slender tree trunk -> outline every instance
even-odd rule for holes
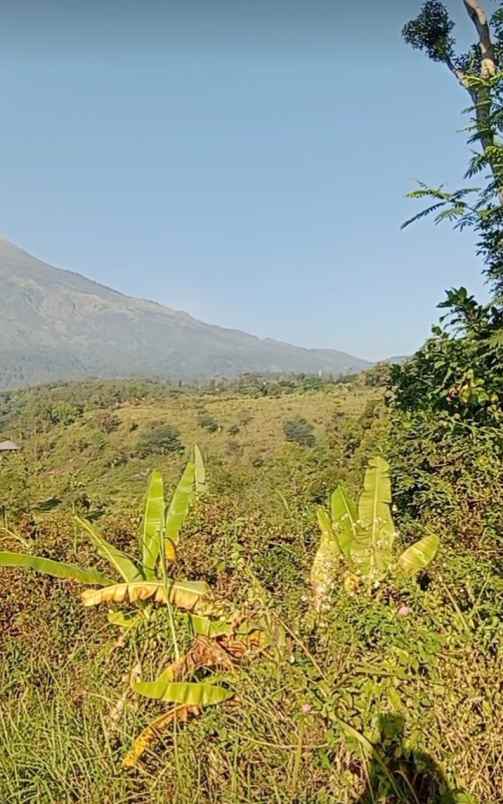
[[[496,186],[501,206],[503,203],[503,170],[500,160],[493,157],[490,151],[495,145],[494,130],[491,124],[491,107],[492,103],[491,90],[485,86],[475,89],[464,84],[469,92],[474,103],[476,122],[481,144],[496,182]],[[491,38],[491,34],[486,12],[479,0],[463,0],[465,8],[477,31],[482,59],[481,68],[481,79],[487,80],[496,75],[497,70],[494,50]]]

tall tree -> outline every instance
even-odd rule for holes
[[[499,1],[497,10],[490,20],[479,0],[461,0],[475,28],[477,40],[466,53],[456,54],[453,23],[444,5],[436,0],[427,0],[416,18],[405,25],[402,32],[404,40],[414,48],[425,52],[431,60],[444,64],[459,83],[470,94],[472,117],[469,143],[479,143],[479,150],[473,155],[466,174],[467,179],[487,171],[484,188],[465,188],[449,193],[441,187],[433,188],[422,185],[420,189],[410,194],[411,197],[432,199],[435,203],[403,225],[405,226],[428,213],[435,213],[437,222],[444,220],[454,221],[458,228],[470,226],[477,232],[479,251],[486,265],[485,271],[494,288],[496,299],[500,301],[503,294],[503,144],[499,136],[503,129],[503,4]]]

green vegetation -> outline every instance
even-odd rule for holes
[[[496,542],[492,531],[466,538],[464,519],[451,520],[449,502],[441,496],[433,509],[411,509],[390,452],[399,450],[394,434],[398,419],[411,414],[385,405],[385,388],[363,376],[351,384],[324,383],[315,391],[300,382],[267,395],[243,393],[238,387],[199,392],[152,383],[134,389],[127,383],[91,383],[12,393],[2,398],[2,436],[15,436],[22,444],[22,452],[1,458],[0,501],[5,507],[5,528],[0,535],[3,553],[21,553],[94,570],[110,581],[114,575],[102,551],[96,563],[96,533],[145,575],[147,566],[154,578],[101,586],[84,593],[93,604],[82,608],[79,582],[28,574],[14,567],[1,570],[4,591],[0,605],[2,666],[0,798],[11,801],[54,800],[67,800],[76,788],[81,801],[243,801],[357,801],[372,790],[375,800],[410,801],[409,783],[420,801],[496,801],[499,795],[494,770],[501,747],[494,684],[498,671],[498,600],[503,588],[494,566]],[[390,460],[399,554],[430,532],[441,536],[438,558],[416,575],[386,573],[370,595],[344,587],[345,565],[341,559],[320,617],[310,595],[310,575],[318,550],[317,511],[341,482],[350,497],[360,492],[369,460],[380,452]],[[137,451],[137,434],[162,421],[170,421],[185,445],[201,439],[207,478],[198,452],[194,456],[200,490],[181,527],[163,532],[165,547],[175,542],[176,561],[165,560],[167,582],[189,579],[205,589],[210,610],[194,612],[146,598],[135,602],[130,583],[163,585],[162,565],[139,547],[165,518],[159,470],[174,493],[190,456],[179,453],[144,455]],[[201,704],[209,686],[226,690],[229,698],[214,706],[164,701],[182,699],[179,684],[203,685]],[[314,424],[317,442],[310,449],[284,440],[283,422],[300,417]],[[72,424],[53,423],[42,411],[76,395],[81,401],[83,412]],[[470,490],[487,466],[464,463],[457,481]],[[216,434],[200,429],[199,420],[203,407],[222,424]],[[240,454],[227,452],[228,430],[238,421]],[[467,496],[474,524],[483,500]],[[115,421],[108,433],[100,418],[108,408]],[[146,513],[142,515],[143,487],[151,476]],[[105,442],[98,450],[92,438],[99,431]]]
[[[138,452],[144,456],[154,454],[158,455],[183,452],[184,448],[180,438],[180,434],[176,427],[168,424],[151,425],[149,428],[142,431],[137,441],[137,446]]]
[[[503,103],[503,73],[501,69],[503,49],[503,9],[499,1],[497,9],[490,19],[481,3],[474,0],[465,0],[464,5],[475,28],[478,41],[464,53],[456,53],[453,23],[446,8],[437,0],[426,0],[418,17],[405,25],[403,32],[404,40],[414,48],[425,52],[430,59],[447,67],[455,79],[468,94],[470,101],[468,112],[471,116],[468,128],[469,140],[471,156],[465,178],[470,179],[477,175],[478,187],[466,187],[453,191],[447,191],[442,187],[429,187],[422,183],[419,189],[409,194],[413,198],[430,200],[431,205],[407,222],[403,226],[427,215],[434,215],[436,224],[448,220],[458,229],[472,228],[478,239],[478,252],[484,260],[486,275],[500,301],[503,290],[503,246],[501,235],[503,224],[503,145],[501,139]],[[499,317],[499,328],[503,324]]]
[[[284,424],[283,428],[287,441],[293,442],[306,447],[313,447],[315,444],[315,438],[312,425],[302,417],[296,417],[298,418],[288,420]]]
[[[370,591],[378,589],[383,580],[394,571],[408,578],[426,568],[435,556],[439,546],[438,537],[434,534],[427,535],[404,551],[394,565],[393,558],[393,549],[396,533],[390,510],[391,498],[391,488],[388,464],[380,456],[370,459],[370,464],[365,474],[364,488],[357,506],[347,494],[343,486],[339,485],[331,496],[331,511],[330,516],[323,507],[318,509],[318,522],[323,536],[314,560],[311,575],[316,610],[320,611],[329,602],[330,592],[337,578],[339,562],[344,564],[349,571],[344,577],[344,587],[353,594],[359,591],[362,584]]]
[[[217,432],[220,426],[217,420],[211,415],[205,414],[200,417],[199,422],[200,426],[204,429],[211,433]]]
[[[473,98],[473,140],[482,146],[468,173],[488,169],[488,181],[469,208],[467,190],[450,193],[424,187],[414,195],[434,198],[432,213],[475,230],[494,295],[489,305],[481,305],[463,288],[451,289],[441,307],[447,311],[425,345],[407,361],[337,380],[299,375],[214,380],[202,387],[146,381],[72,383],[0,394],[0,439],[14,438],[23,449],[0,456],[1,565],[0,630],[0,801],[25,802],[282,802],[325,804],[491,804],[501,801],[501,635],[503,495],[501,288],[501,72],[503,19],[500,8],[489,26],[478,3],[464,3],[481,40],[467,55],[455,56],[452,24],[442,3],[429,1],[404,31],[405,40],[451,70]],[[202,444],[189,455],[184,445]]]

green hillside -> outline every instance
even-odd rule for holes
[[[448,497],[425,495],[416,517],[401,502],[408,482],[401,465],[392,466],[393,494],[400,508],[393,513],[399,533],[396,553],[431,531],[440,538],[441,548],[430,567],[412,579],[388,576],[370,591],[350,592],[342,566],[321,614],[313,612],[313,562],[321,540],[315,513],[341,480],[350,494],[358,497],[369,458],[378,453],[398,462],[392,420],[375,373],[344,384],[305,379],[282,381],[251,380],[200,391],[153,383],[90,382],[7,394],[0,398],[0,440],[14,437],[22,449],[0,458],[0,502],[3,512],[1,550],[19,551],[108,571],[73,516],[86,517],[128,556],[137,556],[146,484],[153,468],[161,470],[169,500],[197,441],[204,456],[209,489],[191,508],[178,544],[175,577],[208,583],[224,607],[260,622],[268,637],[219,669],[195,674],[227,689],[229,700],[170,723],[156,735],[134,768],[122,767],[141,729],[169,708],[129,691],[130,673],[140,666],[143,679],[153,679],[181,652],[192,649],[186,614],[157,606],[133,628],[118,628],[107,620],[107,607],[82,608],[79,584],[13,569],[0,569],[4,591],[0,600],[2,754],[0,758],[0,798],[4,801],[163,802],[370,801],[371,789],[379,801],[497,802],[499,794],[495,769],[502,747],[499,725],[499,701],[492,688],[497,670],[497,600],[503,590],[494,565],[499,490],[492,474],[492,496],[482,500],[472,486],[466,499],[473,512],[471,528],[466,525],[463,502],[453,503],[447,483],[459,491],[470,470],[457,462],[454,474],[443,473],[442,486]]]

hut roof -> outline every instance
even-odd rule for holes
[[[20,448],[15,442],[8,440],[6,441],[0,442],[0,452],[3,451],[12,451],[19,450]]]

